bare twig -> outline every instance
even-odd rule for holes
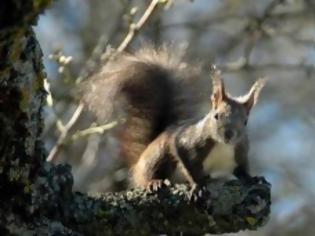
[[[225,54],[230,51],[232,51],[243,42],[244,38],[244,34],[248,33],[252,34],[255,33],[256,35],[255,39],[250,41],[249,44],[253,44],[253,46],[250,45],[249,47],[245,48],[244,53],[245,62],[244,65],[248,64],[249,62],[249,58],[252,50],[255,43],[259,38],[258,36],[257,38],[257,33],[261,32],[264,24],[271,17],[274,10],[277,6],[283,4],[283,0],[275,0],[271,2],[270,2],[264,10],[262,14],[260,16],[251,18],[248,22],[243,28],[237,35],[229,39],[229,42],[224,45],[227,45],[217,51],[218,54]]]
[[[139,31],[145,24],[152,15],[153,13],[157,8],[157,7],[161,1],[159,0],[152,0],[142,16],[137,23],[133,24],[130,24],[129,31],[128,33],[117,49],[117,52],[121,52],[125,50],[134,38]]]
[[[119,34],[122,29],[122,19],[124,15],[130,7],[131,3],[131,2],[127,1],[125,4],[121,3],[122,7],[121,11],[118,14],[115,19],[115,23],[113,27],[111,29],[110,33],[101,35],[98,40],[91,54],[84,64],[84,65],[79,74],[79,76],[76,80],[77,85],[79,83],[86,78],[90,76],[91,76],[91,74],[99,68],[96,68],[100,65],[102,55],[108,46],[110,44],[108,43],[113,41],[117,34]]]
[[[128,33],[117,48],[116,52],[121,52],[125,50],[130,44],[134,39],[135,37],[144,26],[145,24],[158,8],[159,3],[160,4],[165,2],[164,1],[158,0],[152,0],[148,7],[146,9],[143,14],[140,18],[137,23],[131,23],[129,29]],[[61,133],[56,144],[55,145],[51,150],[47,158],[47,161],[54,161],[56,158],[69,134],[69,132],[80,116],[83,110],[84,106],[82,103],[80,103],[73,114],[69,121],[65,126],[65,129]],[[107,58],[104,59],[105,63],[113,56],[112,54],[108,54]]]
[[[253,71],[272,70],[291,71],[303,71],[303,70],[309,73],[314,73],[315,71],[315,67],[314,65],[302,64],[263,64],[259,65],[249,64],[245,66],[242,66],[245,64],[240,64],[240,66],[236,66],[232,63],[230,64],[220,65],[219,67],[222,71],[229,72],[237,72],[241,70]]]
[[[203,30],[216,24],[220,24],[224,23],[228,21],[244,21],[244,19],[252,20],[253,16],[250,14],[236,14],[232,13],[234,14],[215,15],[217,16],[208,15],[211,17],[204,19],[204,18],[192,20],[176,22],[167,22],[166,24],[162,24],[161,27],[165,30],[172,30],[175,28],[189,28],[194,29],[197,27],[202,27]],[[310,15],[313,11],[310,9],[305,9],[301,10],[298,10],[294,12],[278,12],[274,14],[269,15],[268,21],[269,20],[282,20],[284,21],[292,19],[292,18],[297,19],[304,19],[306,15]]]
[[[70,130],[76,122],[81,114],[83,110],[84,106],[81,102],[75,110],[72,116],[68,122],[64,127],[55,145],[51,150],[47,158],[47,161],[53,161],[60,151],[67,137]]]
[[[102,134],[107,130],[111,129],[117,125],[119,123],[116,121],[114,121],[107,124],[94,127],[92,127],[82,130],[78,131],[71,137],[71,141],[74,141],[80,138],[93,134],[98,133],[98,134]]]
[[[261,36],[262,35],[265,22],[270,18],[272,13],[276,7],[284,2],[283,0],[275,0],[270,3],[266,8],[261,16],[254,19],[248,23],[244,30],[251,34],[251,37],[249,37],[249,40],[244,49],[244,56],[245,60],[244,67],[248,66],[250,62],[250,57],[253,50],[257,42]]]

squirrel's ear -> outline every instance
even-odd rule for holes
[[[260,78],[262,79],[258,79],[253,85],[247,94],[242,97],[242,102],[246,108],[248,113],[249,113],[252,107],[257,103],[259,95],[262,89],[265,85],[267,80],[266,78]]]
[[[224,83],[221,76],[221,71],[217,69],[215,65],[211,65],[210,69],[212,81],[212,93],[211,97],[212,107],[215,108],[217,107],[219,103],[223,100],[225,96],[225,92]]]

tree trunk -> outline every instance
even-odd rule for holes
[[[49,1],[16,1],[5,0],[0,2],[0,117],[0,125],[1,129],[0,138],[0,176],[1,205],[2,212],[16,212],[22,214],[34,211],[28,207],[31,199],[31,194],[30,189],[36,175],[44,159],[44,150],[40,138],[43,126],[42,110],[44,103],[46,93],[43,87],[43,83],[45,75],[43,71],[42,58],[42,53],[34,34],[30,26],[35,20],[40,11],[47,5]]]

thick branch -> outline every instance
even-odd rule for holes
[[[234,180],[226,182],[217,180],[209,182],[207,190],[201,200],[196,204],[189,203],[188,198],[189,190],[186,185],[179,185],[170,188],[166,187],[157,192],[150,193],[146,190],[140,189],[119,193],[110,193],[102,196],[90,197],[77,193],[72,200],[67,211],[64,215],[68,216],[65,220],[64,225],[72,229],[85,235],[129,235],[149,235],[163,233],[171,234],[180,232],[191,233],[198,235],[209,233],[215,234],[235,232],[247,229],[253,230],[266,223],[270,210],[270,185],[262,178],[253,178],[251,184],[246,185],[237,180]]]

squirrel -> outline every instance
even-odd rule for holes
[[[210,71],[212,82],[212,95],[210,91],[210,80],[202,78],[200,66],[190,65],[183,61],[182,57],[169,53],[170,49],[166,47],[156,49],[152,47],[147,47],[141,49],[133,54],[120,54],[100,71],[85,83],[83,100],[90,110],[94,112],[99,119],[104,120],[124,118],[124,122],[118,130],[117,135],[120,145],[121,155],[126,158],[131,166],[131,181],[134,187],[146,187],[156,189],[162,186],[165,179],[170,179],[177,169],[193,188],[200,185],[208,174],[212,175],[216,172],[234,176],[242,180],[250,179],[248,159],[249,142],[247,132],[247,123],[250,111],[257,102],[260,93],[265,84],[266,79],[260,79],[256,81],[245,96],[235,97],[226,92],[221,73],[215,66],[211,66]],[[206,112],[203,111],[206,106]]]

